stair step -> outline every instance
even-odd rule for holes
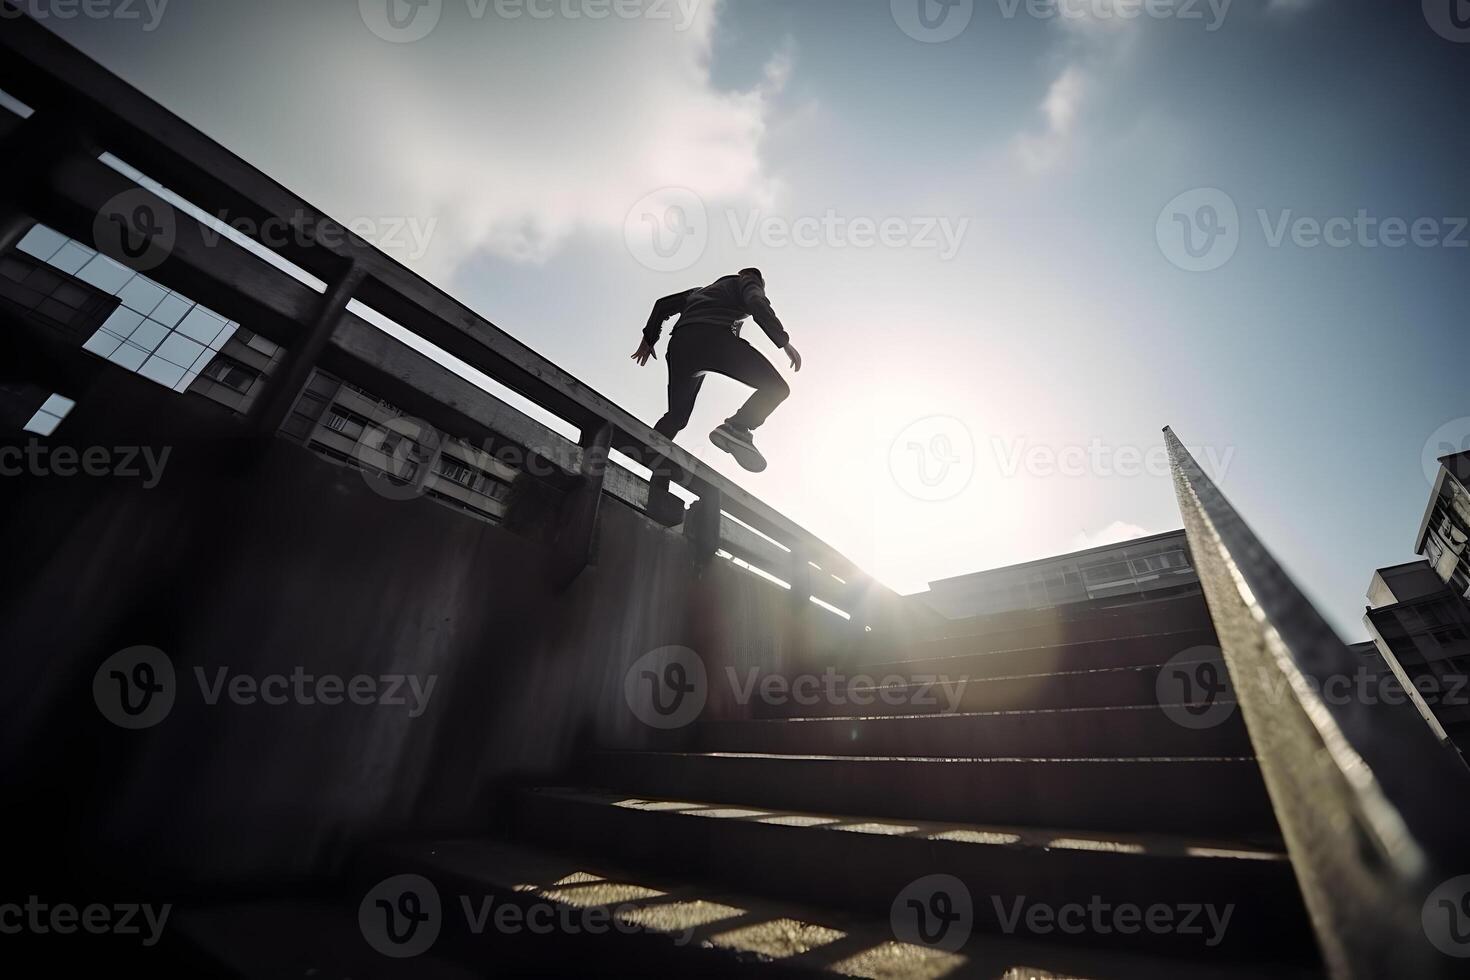
[[[1208,607],[1201,591],[1145,600],[1134,596],[1118,599],[1064,604],[1048,607],[1027,605],[1023,608],[1016,608],[963,619],[945,620],[941,627],[951,635],[983,635],[1026,627],[1053,626],[1063,623],[1104,620],[1110,621],[1145,620],[1156,622],[1193,617],[1208,619]]]
[[[1051,646],[1090,641],[1102,641],[1150,633],[1214,629],[1207,606],[1202,597],[1196,595],[1105,610],[1089,610],[1080,615],[1066,607],[1031,611],[1024,617],[996,617],[985,620],[957,622],[948,627],[950,635],[919,641],[886,652],[874,649],[864,662],[901,661],[929,657]]]
[[[1113,834],[878,819],[666,800],[631,799],[615,794],[542,788],[518,794],[515,817],[518,832],[536,843],[560,849],[588,848],[637,866],[692,874],[725,883],[880,917],[888,915],[896,898],[915,880],[937,874],[950,874],[964,882],[975,910],[975,929],[997,934],[1006,932],[999,909],[1011,910],[1018,899],[1055,908],[1097,899],[1108,906],[1161,904],[1180,909],[1209,905],[1230,917],[1215,946],[1207,946],[1205,935],[1172,933],[1101,934],[1089,931],[1074,938],[1088,945],[1138,947],[1212,959],[1225,955],[1309,962],[1314,955],[1309,925],[1288,859],[1277,850],[1158,835]]]
[[[922,649],[909,651],[917,658],[864,664],[859,672],[870,675],[909,675],[922,672],[950,676],[990,677],[1104,668],[1159,665],[1192,649],[1203,648],[1214,650],[1213,658],[1220,658],[1217,636],[1212,628],[1161,632],[1146,632],[1107,639],[979,651],[928,653]]]
[[[1224,686],[1214,697],[1233,699],[1228,672],[1222,660],[1205,657],[1160,665],[1032,673],[999,677],[936,677],[915,673],[903,678],[907,683],[884,683],[881,677],[870,684],[860,675],[838,675],[838,679],[823,687],[821,677],[815,675],[808,684],[779,689],[774,698],[755,687],[748,700],[753,717],[761,718],[838,717],[861,713],[866,715],[929,714],[940,713],[1183,704],[1197,699],[1197,686],[1186,687],[1178,680],[1178,671],[1190,673],[1212,665],[1212,676]],[[1227,713],[1218,711],[1221,721]]]
[[[1176,709],[1154,705],[921,715],[892,715],[713,721],[669,733],[658,747],[681,751],[819,755],[1102,758],[1249,756],[1253,751],[1241,717],[1231,702],[1218,702],[1218,708],[1196,703],[1194,709],[1230,712],[1218,724],[1194,728],[1181,725]]]
[[[394,846],[369,855],[361,868],[374,880],[406,873],[422,875],[434,884],[445,912],[445,937],[438,942],[455,950],[457,960],[472,963],[491,976],[529,975],[506,969],[506,946],[517,945],[518,963],[535,963],[537,976],[604,975],[741,977],[761,973],[776,976],[840,975],[885,978],[913,977],[994,978],[1018,969],[1033,977],[1107,977],[1172,978],[1300,977],[1311,975],[1296,965],[1218,963],[1093,948],[1055,941],[974,933],[968,944],[955,953],[897,941],[888,916],[864,916],[707,885],[691,874],[666,875],[602,860],[587,861],[576,851],[539,850],[485,839]],[[491,926],[476,936],[467,929],[461,899],[477,910],[485,898],[512,904],[552,925],[544,934],[505,936]],[[586,926],[611,919],[619,925],[592,935]]]
[[[896,818],[1045,827],[1078,826],[1104,831],[1195,834],[1241,840],[1272,839],[1279,833],[1257,764],[1250,758],[1113,759],[886,757],[720,753],[604,751],[591,754],[584,782],[634,796],[703,800],[783,809],[864,813]]]

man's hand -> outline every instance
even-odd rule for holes
[[[790,359],[792,368],[799,373],[802,367],[802,359],[800,354],[793,345],[788,344],[784,347],[784,351]]]
[[[632,355],[632,359],[636,361],[640,367],[645,366],[650,357],[656,360],[657,356],[652,347],[646,341],[641,343],[636,352]]]

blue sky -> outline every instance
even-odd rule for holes
[[[412,44],[383,39],[385,0],[165,5],[151,23],[113,18],[48,24],[161,102],[341,220],[367,222],[384,246],[522,340],[651,423],[663,410],[663,362],[639,370],[628,358],[653,299],[748,265],[765,269],[773,302],[806,359],[793,396],[759,435],[771,469],[752,477],[733,468],[704,438],[744,394],[732,383],[709,383],[681,442],[905,592],[930,580],[1181,525],[1168,475],[1157,465],[1161,427],[1170,423],[1348,638],[1359,639],[1363,594],[1373,568],[1410,557],[1429,487],[1421,461],[1432,438],[1462,446],[1470,433],[1464,102],[1470,39],[1437,33],[1418,3],[1185,0],[1129,20],[1114,0],[975,0],[953,6],[944,42],[914,29],[918,0],[648,0],[590,18],[598,0],[441,0],[430,32]],[[670,201],[689,219],[671,260],[648,249]],[[1389,247],[1386,220],[1419,221],[1418,242]],[[1209,271],[1189,271],[1185,227]],[[1204,204],[1228,233],[1206,238]],[[1318,242],[1309,223],[1342,219]]]

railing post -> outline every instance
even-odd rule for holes
[[[282,366],[273,378],[268,379],[266,392],[252,412],[251,428],[256,435],[269,438],[281,427],[345,312],[365,277],[365,269],[350,262],[341,272],[323,296],[316,315],[297,344],[287,347]]]
[[[568,587],[591,562],[594,552],[596,524],[605,482],[605,477],[612,440],[612,423],[602,422],[596,426],[583,429],[579,441],[583,451],[581,473],[577,487],[563,500],[560,527],[555,539],[554,585],[559,589]]]
[[[790,597],[795,611],[798,615],[805,614],[811,605],[810,599],[813,594],[813,581],[808,549],[799,540],[791,543]]]
[[[702,565],[712,559],[719,547],[721,535],[721,513],[723,506],[722,492],[713,487],[705,487],[697,500],[692,503],[684,520],[684,533],[694,546],[696,561]]]
[[[1464,963],[1438,951],[1428,938],[1433,918],[1447,934],[1459,929],[1466,887],[1446,901],[1435,889],[1451,888],[1470,873],[1470,847],[1463,822],[1470,811],[1470,774],[1444,751],[1416,712],[1389,708],[1367,697],[1323,697],[1357,677],[1362,666],[1169,429],[1165,430],[1177,494],[1195,561],[1236,696],[1330,974],[1347,978],[1463,976]]]

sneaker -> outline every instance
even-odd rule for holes
[[[763,472],[767,467],[767,462],[754,444],[752,432],[726,422],[709,434],[710,441],[718,448],[731,454],[742,468],[751,472]]]

